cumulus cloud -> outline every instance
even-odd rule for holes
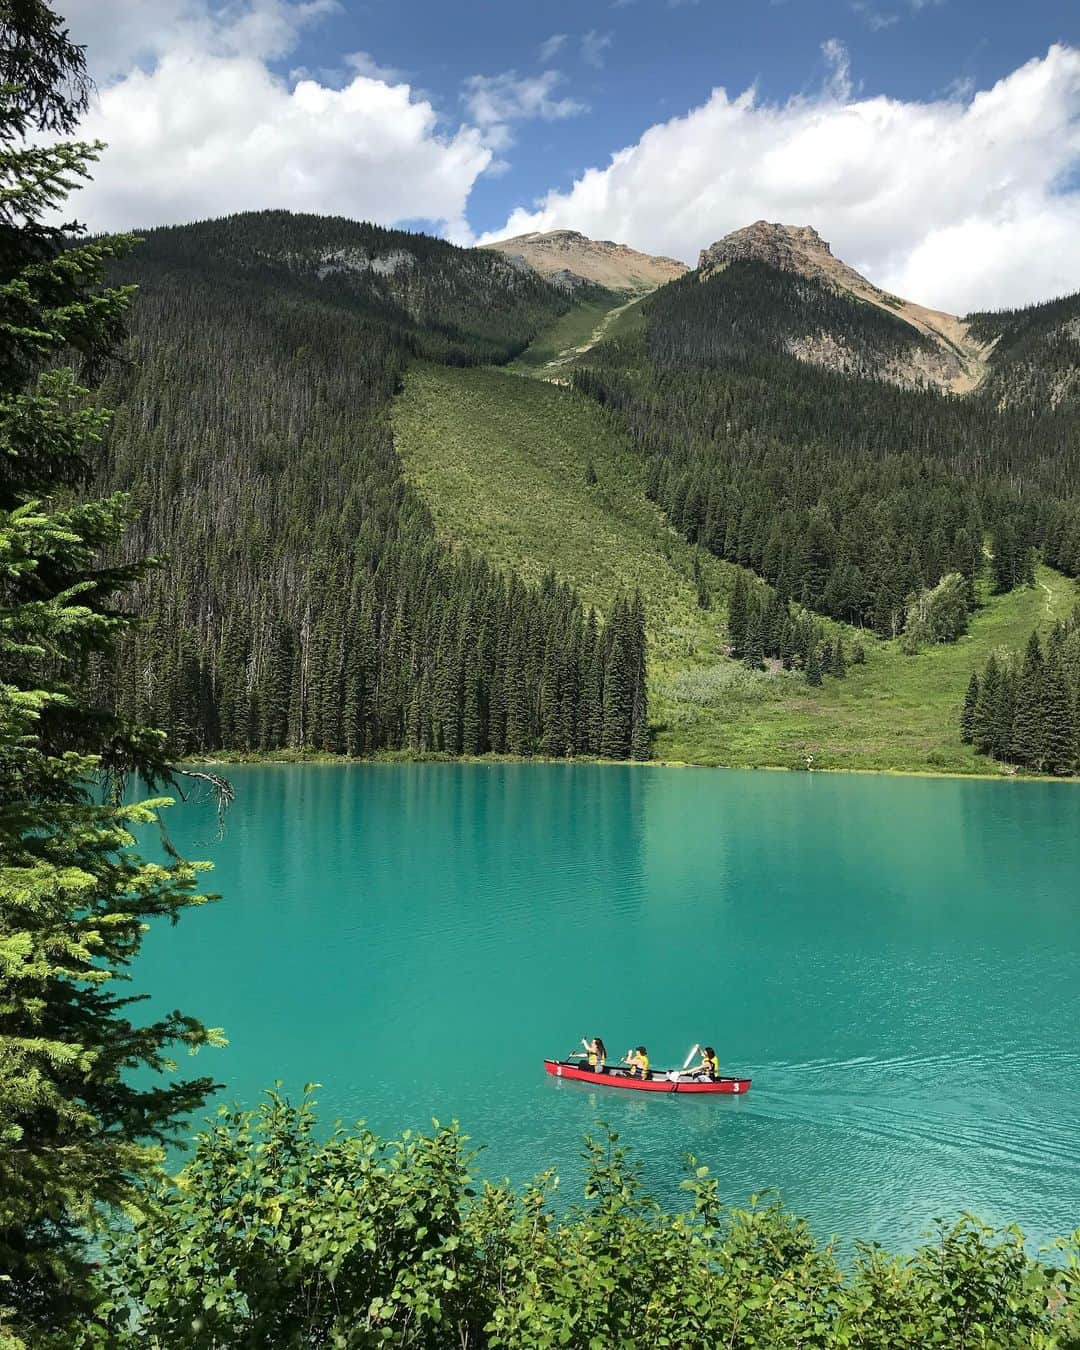
[[[129,71],[133,65],[145,66],[176,50],[207,50],[226,55],[243,55],[262,60],[276,60],[291,51],[301,31],[308,25],[340,9],[339,0],[239,0],[213,10],[207,0],[67,0],[62,8],[74,40],[87,45],[89,62],[97,80],[106,82]]]
[[[452,237],[467,238],[466,203],[475,180],[494,162],[493,144],[476,125],[445,131],[432,104],[358,52],[342,85],[307,76],[293,83],[278,76],[270,63],[291,53],[303,28],[335,8],[334,0],[241,0],[212,12],[203,0],[69,0],[67,8],[73,38],[87,43],[100,88],[80,133],[109,143],[93,182],[78,195],[76,209],[93,230],[186,221],[241,210],[280,207],[393,222],[425,219]]]
[[[557,70],[546,70],[534,76],[519,76],[516,71],[510,70],[494,76],[475,75],[466,80],[462,96],[469,115],[478,128],[483,128],[489,143],[501,150],[510,144],[512,139],[510,127],[513,122],[530,119],[558,121],[587,112],[587,105],[570,97],[554,97],[555,90],[565,79]]]
[[[829,80],[817,95],[768,104],[751,88],[733,97],[721,88],[691,113],[651,127],[636,143],[619,150],[605,167],[589,168],[567,192],[551,191],[531,210],[518,208],[490,238],[568,227],[694,262],[701,246],[758,218],[815,226],[843,258],[889,290],[954,312],[1026,302],[1080,288],[1080,198],[1075,176],[1080,157],[1080,50],[1055,44],[1044,57],[1027,63],[988,89],[924,103],[851,96],[845,53],[835,51]]]

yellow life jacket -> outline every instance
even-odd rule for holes
[[[647,1054],[638,1056],[636,1068],[643,1078],[648,1076],[649,1068],[649,1056]]]
[[[706,1057],[707,1071],[715,1078],[719,1078],[719,1063],[717,1055]]]
[[[596,1051],[591,1048],[588,1052],[588,1062],[589,1066],[595,1068],[598,1062],[598,1056]]]

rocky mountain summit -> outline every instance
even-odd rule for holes
[[[904,386],[930,384],[955,393],[969,393],[983,381],[993,343],[978,339],[965,319],[929,308],[885,292],[833,254],[829,245],[811,226],[792,226],[761,220],[731,233],[700,252],[698,275],[705,281],[734,262],[755,261],[784,272],[792,273],[884,310],[911,327],[924,338],[877,372],[883,377]],[[846,372],[850,364],[842,341],[830,333],[793,334],[789,351],[801,359]]]
[[[534,232],[495,242],[483,247],[522,260],[550,281],[568,290],[573,290],[590,282],[618,292],[644,293],[683,275],[689,270],[686,264],[672,258],[649,255],[610,240],[593,240],[572,229]]]
[[[728,234],[700,252],[698,271],[705,277],[730,262],[756,260],[781,270],[833,279],[839,273],[848,273],[850,280],[868,286],[868,282],[833,256],[830,246],[811,226],[791,226],[761,220]]]

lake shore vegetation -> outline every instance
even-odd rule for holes
[[[969,1217],[944,1225],[911,1255],[893,1256],[872,1243],[858,1245],[847,1261],[772,1197],[752,1197],[745,1208],[727,1208],[707,1167],[687,1159],[684,1210],[675,1213],[652,1201],[617,1133],[605,1127],[585,1143],[583,1196],[576,1203],[554,1205],[559,1178],[549,1171],[521,1189],[476,1180],[474,1154],[456,1124],[385,1140],[361,1126],[319,1131],[311,1096],[294,1106],[275,1092],[254,1112],[224,1108],[196,1142],[193,1158],[178,1179],[165,1182],[136,1224],[117,1234],[107,1249],[102,1299],[88,1343],[182,1350],[212,1345],[470,1347],[729,1347],[734,1350],[787,1346],[837,1350],[926,1350],[930,1347],[1065,1350],[1080,1337],[1080,1233],[1045,1254],[1030,1253],[1017,1229],[996,1231]]]
[[[112,351],[130,302],[130,291],[101,284],[106,267],[132,245],[128,237],[88,242],[48,222],[97,156],[99,146],[73,141],[42,145],[40,134],[71,135],[85,106],[88,85],[83,54],[47,5],[34,1],[3,9],[0,39],[0,176],[4,184],[0,222],[0,1344],[69,1345],[99,1296],[88,1237],[138,1199],[140,1181],[158,1173],[164,1149],[215,1086],[208,1075],[160,1079],[176,1050],[193,1051],[219,1037],[179,1010],[140,1020],[139,1000],[122,990],[150,920],[171,919],[208,898],[197,891],[204,866],[184,860],[145,862],[133,849],[135,831],[154,827],[168,797],[126,802],[122,785],[136,774],[153,789],[173,781],[163,732],[119,716],[89,692],[93,668],[109,665],[132,620],[117,608],[117,596],[134,589],[147,566],[141,558],[119,567],[103,560],[119,544],[132,516],[124,496],[77,497],[100,450],[109,415],[89,402],[88,385]]]

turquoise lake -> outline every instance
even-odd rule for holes
[[[601,1118],[635,1151],[653,1194],[674,1201],[686,1152],[711,1165],[729,1203],[770,1188],[825,1237],[875,1239],[893,1248],[914,1246],[935,1218],[971,1210],[990,1222],[1018,1222],[1037,1243],[1080,1226],[1080,788],[1064,785],[572,765],[319,765],[238,768],[230,772],[238,796],[220,840],[211,804],[190,802],[167,813],[172,840],[187,856],[213,858],[220,900],[150,934],[135,976],[159,1006],[178,1007],[226,1030],[231,1045],[192,1062],[227,1085],[220,1098],[251,1104],[277,1078],[294,1094],[314,1079],[323,1118],[363,1119],[386,1134],[457,1118],[482,1151],[480,1171],[519,1182],[555,1165],[563,1194],[576,1197],[582,1136]],[[681,1062],[695,1040],[716,1045],[724,1072],[754,1077],[747,1098],[648,1096],[551,1080],[541,1065],[599,1032],[614,1056],[643,1041],[657,1066]]]

